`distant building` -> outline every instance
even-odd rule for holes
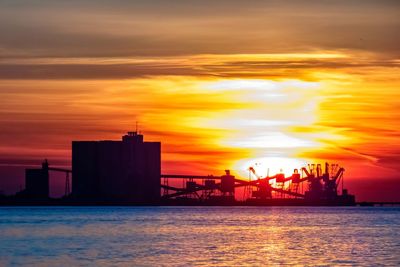
[[[24,195],[30,198],[45,199],[49,197],[49,179],[48,164],[46,160],[42,165],[42,169],[25,169],[25,188]]]
[[[159,200],[160,196],[161,154],[161,142],[143,142],[143,136],[135,132],[129,132],[127,135],[123,136],[122,141],[72,141],[72,195],[75,199],[86,200],[125,201],[145,203],[151,203]]]

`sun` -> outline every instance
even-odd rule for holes
[[[306,160],[301,160],[298,156],[303,151],[310,151],[323,147],[320,140],[321,132],[321,127],[315,127],[319,119],[319,109],[322,99],[323,83],[289,79],[284,80],[264,79],[225,79],[214,81],[209,81],[204,85],[205,90],[224,95],[224,99],[243,104],[240,108],[234,108],[222,110],[206,121],[201,122],[203,126],[222,133],[216,142],[216,146],[242,151],[243,158],[234,158],[229,165],[238,176],[247,179],[249,172],[249,167],[253,167],[259,176],[273,175],[282,172],[287,176],[291,176],[295,168],[299,169],[306,165]],[[307,129],[307,131],[302,131],[298,129]]]
[[[254,174],[250,174],[249,169],[250,167],[254,168],[255,172],[259,177],[272,176],[278,173],[284,173],[285,177],[290,176],[293,174],[294,169],[300,169],[305,166],[306,166],[307,162],[301,159],[284,157],[258,157],[260,158],[239,160],[233,167],[233,168],[237,173],[240,177],[248,179],[250,176],[250,179],[258,179]]]

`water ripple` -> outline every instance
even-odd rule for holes
[[[327,208],[307,207],[136,207],[3,207],[0,210],[0,265],[51,266],[243,266],[271,266],[292,265],[315,266],[400,266],[400,208],[368,207]]]

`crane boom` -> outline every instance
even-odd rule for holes
[[[307,176],[310,176],[311,175],[307,169],[308,168],[302,167],[301,170],[304,171]]]

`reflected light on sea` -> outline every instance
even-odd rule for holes
[[[114,207],[1,207],[0,211],[0,265],[31,265],[65,266],[69,265],[160,266],[248,266],[297,264],[302,265],[364,265],[368,266],[385,265],[400,265],[400,208],[356,207],[337,208],[316,207]]]

